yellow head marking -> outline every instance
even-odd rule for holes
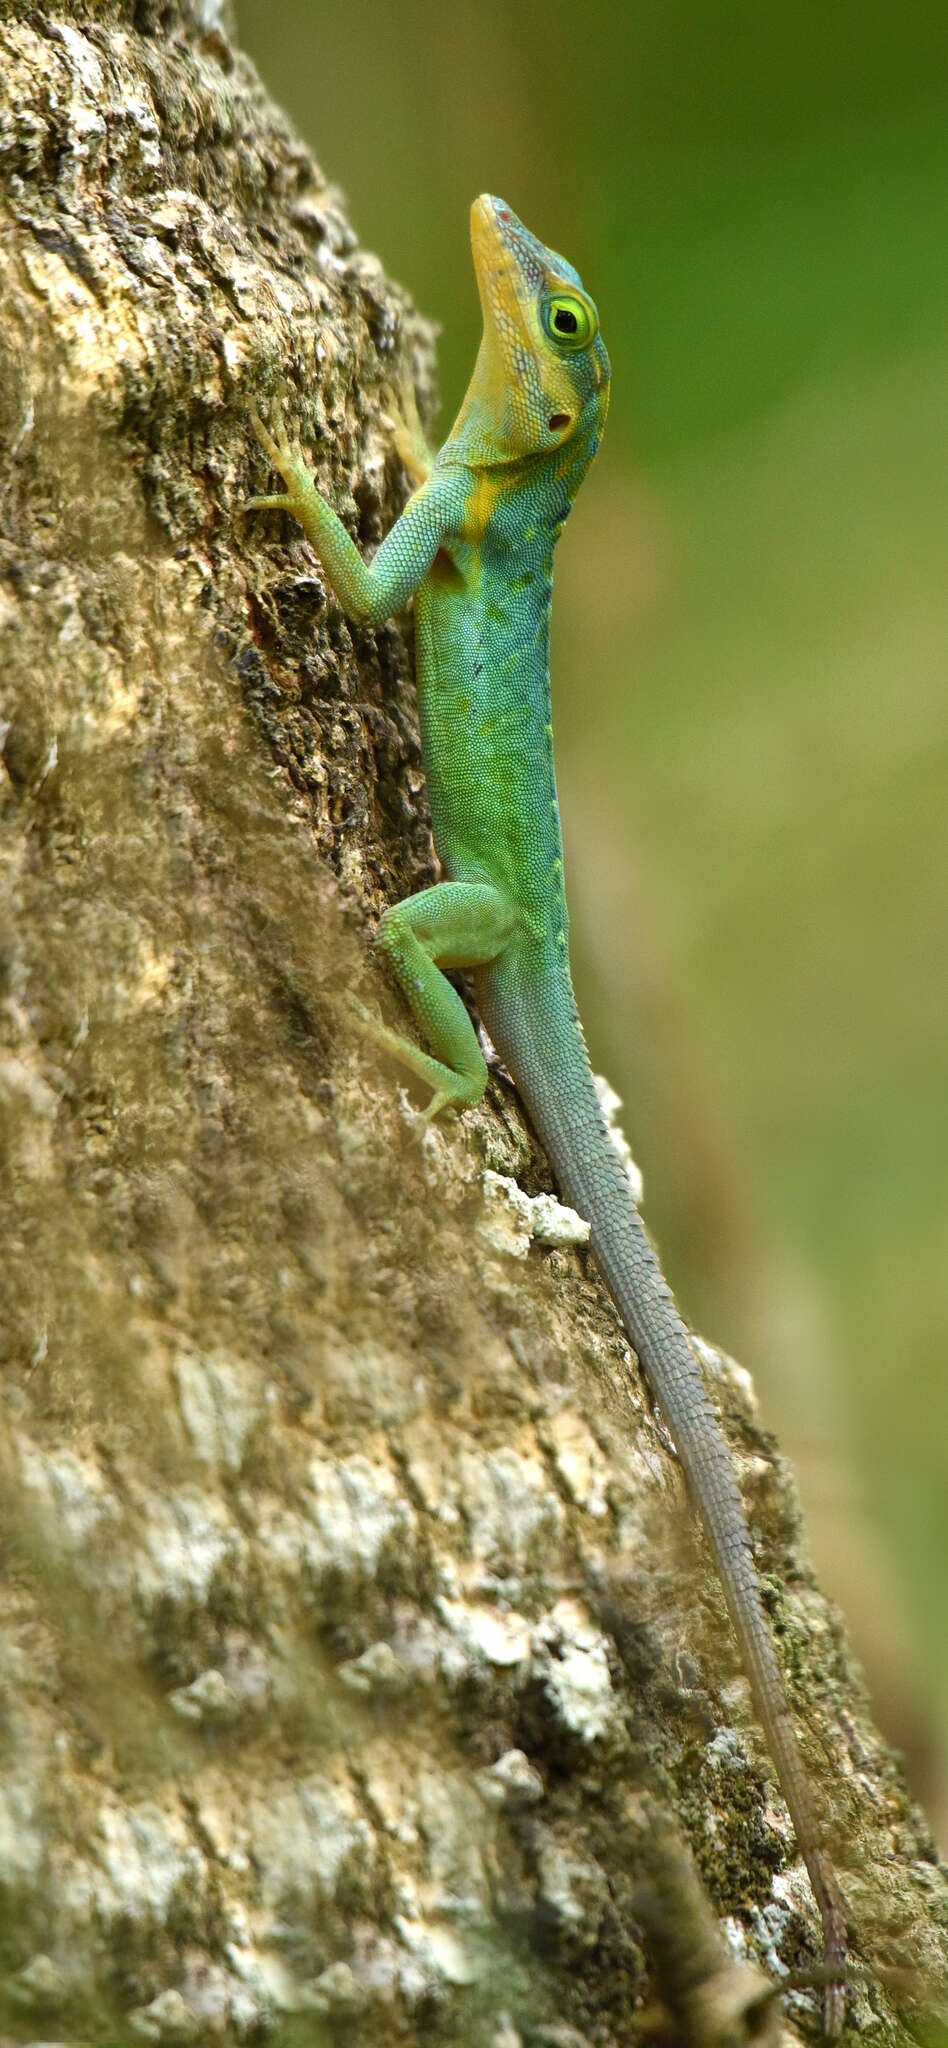
[[[483,337],[471,383],[450,439],[476,467],[508,464],[553,449],[572,439],[578,429],[596,443],[608,402],[609,364],[598,330],[598,314],[571,265],[532,236],[503,201],[483,194],[473,205],[471,219],[472,248],[483,317]]]

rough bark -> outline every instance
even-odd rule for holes
[[[0,20],[0,516],[3,1133],[0,1995],[6,2038],[518,2043],[744,2042],[780,2025],[753,1969],[804,1970],[818,1955],[817,1919],[748,1701],[714,1574],[692,1527],[679,1472],[593,1266],[581,1252],[531,1247],[515,1214],[485,1203],[486,1171],[549,1187],[506,1078],[495,1074],[484,1107],[420,1139],[397,1078],[345,1030],[335,996],[367,968],[366,936],[381,902],[432,875],[405,630],[357,634],[325,598],[314,561],[292,527],[237,515],[264,477],[246,407],[278,391],[363,546],[377,542],[407,492],[387,410],[411,384],[431,404],[431,334],[348,229],[341,204],[207,8],[124,6],[24,8]],[[809,1760],[820,1786],[865,1980],[854,2000],[853,2029],[877,2042],[909,2039],[946,1969],[945,1892],[924,1825],[872,1723],[837,1624],[806,1569],[790,1476],[757,1424],[746,1379],[710,1349]],[[813,2037],[818,1997],[803,1989],[787,1997],[787,2038]]]

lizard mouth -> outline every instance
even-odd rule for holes
[[[513,222],[515,218],[503,201],[489,194],[481,194],[473,203],[471,210],[471,238],[476,262],[481,248],[485,242],[496,243],[500,224],[506,225]]]
[[[474,202],[471,209],[471,240],[474,263],[479,286],[483,292],[485,285],[502,277],[512,280],[513,262],[509,231],[521,226],[504,202],[490,195],[482,194]]]
[[[475,271],[485,320],[509,336],[512,329],[526,336],[529,332],[528,301],[532,292],[542,286],[542,270],[536,256],[534,239],[502,199],[483,193],[474,202],[471,211],[471,241]]]

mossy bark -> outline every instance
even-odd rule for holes
[[[679,1471],[590,1260],[504,1235],[482,1195],[486,1170],[549,1186],[507,1080],[495,1072],[484,1107],[420,1139],[397,1080],[346,1028],[337,997],[361,976],[377,909],[433,872],[405,627],[357,634],[328,600],[301,535],[278,518],[242,520],[240,500],[266,480],[246,410],[279,394],[334,502],[369,549],[408,494],[391,421],[410,387],[431,411],[431,333],[349,229],[341,204],[207,7],[119,5],[6,8],[0,23],[0,506],[3,1191],[0,1968],[4,2037],[518,2042],[762,2039],[761,1978],[732,1959],[798,1970],[818,1955],[817,1920],[750,1708],[714,1575],[691,1523]],[[877,2041],[906,2039],[946,1965],[945,1894],[924,1827],[870,1719],[836,1623],[803,1564],[792,1487],[737,1372],[708,1351],[744,1486],[803,1737],[827,1815],[865,1979],[852,2026]],[[814,2034],[817,1995],[801,1990],[786,2006],[799,2035]]]

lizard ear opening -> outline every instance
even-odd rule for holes
[[[548,427],[550,431],[558,431],[570,424],[570,415],[562,412],[558,412],[551,415],[548,421]]]

